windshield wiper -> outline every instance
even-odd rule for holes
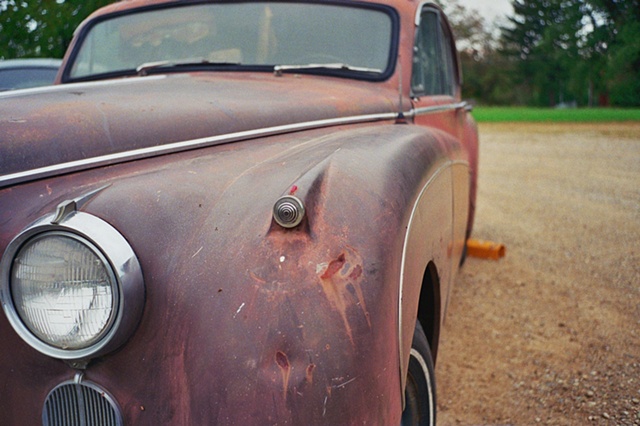
[[[138,76],[146,76],[150,70],[162,68],[188,67],[191,66],[231,66],[240,65],[240,62],[213,62],[203,58],[194,58],[177,61],[171,61],[167,60],[163,61],[147,62],[140,65],[135,69]]]
[[[382,73],[382,70],[373,68],[361,67],[352,66],[347,64],[341,63],[325,63],[323,64],[316,64],[294,65],[278,65],[274,66],[274,74],[277,76],[281,76],[285,72],[291,71],[306,70],[322,69],[337,70],[343,70],[360,72],[375,73]]]

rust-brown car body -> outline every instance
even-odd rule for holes
[[[53,388],[81,373],[83,378],[100,386],[116,401],[126,424],[399,424],[403,408],[403,395],[415,321],[421,321],[434,357],[450,291],[472,226],[477,164],[477,135],[475,125],[460,97],[460,73],[455,71],[455,94],[415,97],[410,86],[418,2],[406,0],[390,0],[384,4],[396,10],[398,22],[397,53],[392,73],[382,81],[366,81],[316,74],[218,71],[195,71],[76,83],[66,82],[63,64],[57,87],[7,93],[0,98],[0,254],[29,224],[55,212],[61,202],[82,198],[78,210],[102,219],[124,236],[137,256],[144,278],[144,308],[134,332],[118,349],[81,362],[62,361],[38,352],[21,339],[4,316],[0,316],[0,425],[37,424],[42,421],[44,400]],[[301,225],[287,230],[272,220],[273,203],[282,195],[295,195],[305,203],[306,213]],[[103,16],[172,1],[120,2],[93,15],[84,25]]]

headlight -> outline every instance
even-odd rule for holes
[[[45,233],[32,238],[23,245],[15,257],[11,273],[10,289],[16,311],[26,327],[43,342],[61,349],[82,349],[92,345],[102,337],[113,322],[118,305],[118,285],[109,265],[97,248],[82,238],[69,233]]]
[[[144,286],[141,270],[136,257],[124,237],[103,220],[86,213],[74,211],[59,221],[56,215],[46,217],[25,230],[9,244],[0,264],[0,298],[7,317],[16,331],[29,345],[50,356],[68,360],[87,360],[113,350],[122,344],[133,332],[141,316],[144,303]]]

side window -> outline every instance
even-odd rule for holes
[[[451,35],[448,30],[444,28],[442,20],[440,23],[441,38],[440,36],[442,51],[443,69],[444,81],[443,94],[455,95],[457,80],[455,76],[456,71],[454,63],[455,52],[451,50],[454,43],[452,43]]]
[[[412,94],[417,95],[455,95],[455,84],[453,54],[451,50],[451,41],[449,33],[443,27],[437,10],[427,8],[421,12],[420,23],[416,33],[414,48],[412,79]]]

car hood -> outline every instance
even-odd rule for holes
[[[50,88],[27,90],[0,95],[0,176],[19,176],[34,170],[52,169],[61,164],[77,165],[91,159],[102,158],[101,164],[122,161],[122,153],[138,152],[138,157],[163,153],[156,148],[170,145],[189,149],[189,142],[204,140],[210,144],[246,139],[266,132],[279,133],[295,130],[302,122],[311,127],[336,124],[335,119],[392,113],[397,110],[397,92],[383,88],[381,84],[297,75],[274,76],[270,74],[193,73],[161,75],[97,82],[62,85]]]

